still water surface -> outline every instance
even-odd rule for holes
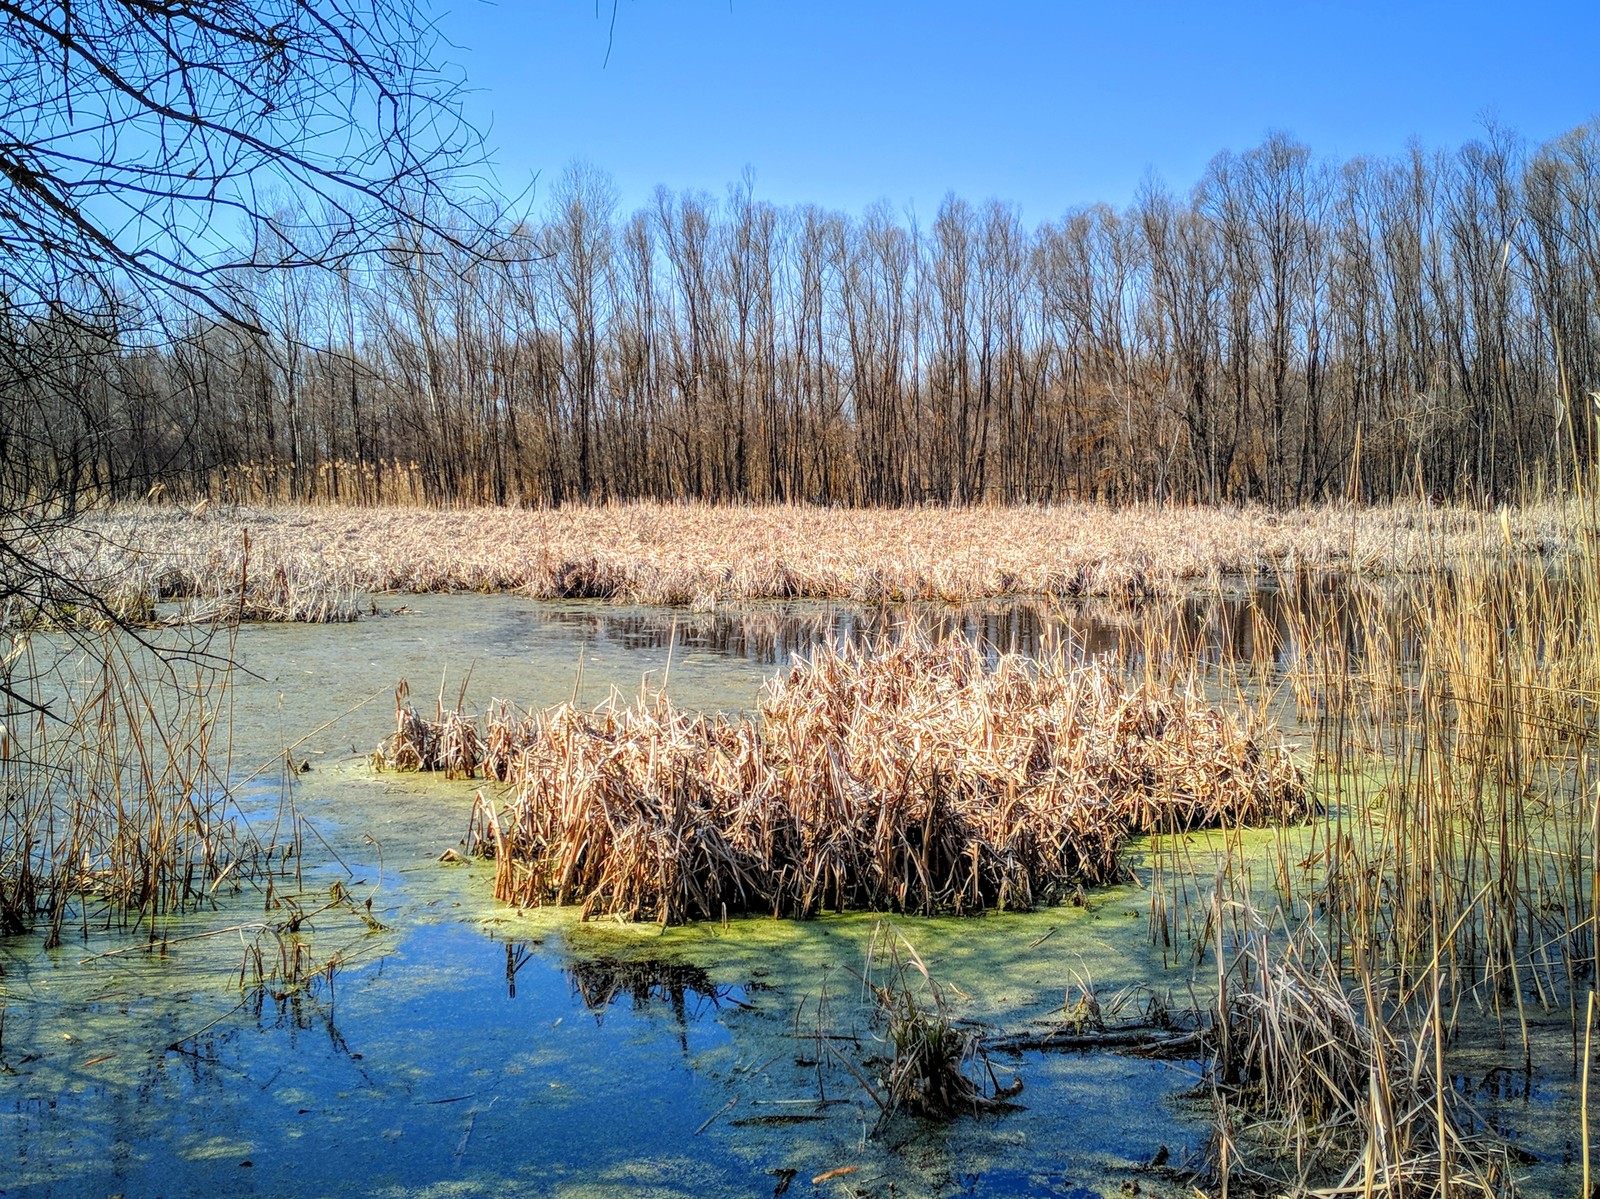
[[[309,829],[297,901],[305,911],[323,905],[336,881],[385,927],[374,933],[342,908],[312,918],[307,936],[320,961],[339,951],[345,964],[296,998],[240,1003],[240,966],[264,919],[264,897],[252,891],[165,930],[165,952],[144,952],[142,939],[91,931],[46,954],[35,937],[0,941],[0,1194],[119,1195],[740,1195],[813,1192],[812,1177],[855,1165],[825,1187],[878,1195],[1117,1195],[1125,1183],[1159,1195],[1169,1183],[1140,1168],[1164,1147],[1174,1164],[1204,1147],[1207,1111],[1184,1094],[1196,1085],[1195,1065],[1104,1054],[1028,1054],[995,1064],[1024,1078],[1023,1111],[933,1126],[901,1117],[880,1127],[872,1101],[816,1038],[820,1031],[864,1070],[878,1051],[860,979],[879,919],[863,915],[670,929],[577,923],[569,912],[512,913],[491,900],[487,868],[436,861],[465,831],[474,785],[372,772],[365,756],[391,726],[394,682],[409,678],[415,703],[545,705],[663,684],[684,708],[751,710],[766,679],[813,646],[876,637],[912,621],[1031,653],[1065,630],[1089,653],[1129,648],[1144,621],[1173,620],[1201,655],[1283,654],[1270,604],[1254,597],[1166,605],[1153,614],[1054,612],[1026,606],[882,613],[804,604],[702,616],[597,604],[537,604],[509,596],[410,599],[404,614],[335,627],[255,626],[237,634],[233,770],[240,778],[289,754],[307,773],[270,769],[248,786],[243,803],[264,822],[294,812]],[[1104,1000],[1123,988],[1138,1005],[1154,988],[1181,1006],[1187,972],[1170,970],[1148,935],[1148,894],[1130,885],[1091,893],[1087,905],[973,919],[895,920],[963,1015],[1004,1031],[1026,1031],[1091,985]]]

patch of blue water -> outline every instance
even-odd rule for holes
[[[938,1195],[1088,1194],[1095,1178],[1133,1167],[1173,1133],[1148,1131],[1187,1079],[1170,1065],[1107,1056],[1029,1056],[996,1064],[1026,1076],[1026,1111],[936,1125],[901,1117],[882,1124],[861,1088],[835,1068],[820,1076],[797,1037],[795,997],[723,983],[702,969],[567,959],[543,945],[506,946],[463,924],[446,922],[408,928],[390,952],[290,1000],[228,1010],[214,973],[183,989],[181,959],[62,971],[41,964],[9,974],[32,999],[11,1004],[0,1089],[0,1193],[11,1195],[204,1195],[770,1194],[790,1170],[800,1194],[823,1172],[854,1165],[852,1187]],[[845,1051],[867,1062],[874,1048],[870,1032],[842,1008],[827,1026],[859,1033]],[[99,984],[74,997],[66,978]]]

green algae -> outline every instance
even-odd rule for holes
[[[1035,1088],[1026,1112],[933,1129],[900,1120],[873,1134],[878,1115],[860,1087],[840,1069],[797,1065],[796,1030],[820,1019],[855,1038],[851,1053],[873,1053],[872,1015],[857,979],[877,924],[871,917],[829,916],[802,923],[755,920],[671,930],[579,922],[572,911],[515,912],[493,903],[486,866],[437,860],[463,837],[474,784],[374,773],[365,756],[386,727],[393,678],[428,676],[473,665],[468,699],[543,704],[572,696],[581,648],[583,696],[636,688],[646,670],[665,678],[679,702],[733,711],[754,705],[769,669],[716,650],[572,643],[570,622],[531,620],[535,607],[509,598],[423,597],[412,616],[327,628],[242,628],[232,738],[242,809],[258,823],[301,822],[303,852],[269,904],[259,888],[119,937],[91,924],[48,953],[31,937],[0,943],[0,982],[6,1006],[0,1070],[10,1101],[0,1113],[0,1149],[14,1184],[36,1193],[434,1194],[753,1194],[792,1168],[798,1183],[851,1163],[848,1185],[867,1193],[895,1183],[903,1193],[1060,1193],[1129,1175],[1164,1137],[1197,1151],[1205,1125],[1175,1099],[1193,1080],[1179,1068],[1096,1055],[1008,1060]],[[1061,1007],[1074,980],[1131,979],[1145,971],[1135,891],[1096,894],[1085,907],[972,921],[911,921],[907,930],[973,1016],[1019,1029]],[[292,934],[335,969],[287,992],[240,990],[241,960],[253,938],[284,936],[285,900],[314,912],[336,884],[381,927],[375,931],[342,907],[320,913]],[[605,959],[692,961],[714,993],[623,990],[597,1009],[575,984],[575,967]],[[1127,1114],[1108,1126],[1074,1092],[1122,1104]],[[821,1120],[759,1122],[799,1107]],[[1125,1136],[1129,1123],[1165,1130]]]

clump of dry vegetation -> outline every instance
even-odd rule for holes
[[[372,915],[370,896],[361,904],[341,881],[334,881],[325,895],[287,894],[272,889],[268,906],[278,914],[272,919],[235,929],[242,936],[249,932],[238,975],[238,985],[244,1000],[260,1013],[269,1000],[280,1009],[296,1007],[324,984],[331,990],[336,971],[372,949],[372,938],[389,930]],[[345,942],[331,952],[314,944],[312,929],[323,917],[329,917],[328,923],[342,926]]]
[[[441,691],[432,721],[421,715],[409,704],[410,685],[403,680],[396,690],[396,732],[382,742],[371,757],[375,768],[403,771],[444,772],[447,778],[472,777],[485,759],[486,742],[475,721],[465,714],[459,706],[446,710]],[[493,726],[491,737],[503,739],[505,726],[502,720]]]
[[[900,933],[887,936],[881,927],[876,935],[863,980],[870,991],[890,1054],[883,1064],[878,1088],[867,1087],[885,1117],[901,1111],[918,1117],[947,1120],[959,1115],[1008,1110],[1015,1106],[1010,1100],[1024,1088],[1019,1077],[1004,1085],[998,1083],[976,1026],[958,1021],[915,947]],[[879,953],[878,943],[884,941],[886,948]],[[881,968],[874,974],[874,958]]]
[[[219,894],[271,875],[276,846],[263,842],[241,817],[230,790],[227,725],[229,706],[231,648],[200,642],[159,648],[112,629],[84,642],[65,640],[40,647],[27,637],[14,639],[0,661],[0,690],[7,702],[0,728],[0,933],[20,933],[44,920],[47,945],[60,941],[68,921],[129,925],[155,918],[213,902]]]
[[[1500,523],[1477,511],[1401,504],[1358,511],[1331,505],[1294,512],[1145,505],[1116,509],[1086,504],[1015,508],[844,510],[789,506],[725,507],[639,503],[538,510],[442,511],[327,507],[209,508],[197,515],[179,506],[123,506],[92,515],[55,537],[48,551],[63,574],[140,601],[189,598],[191,616],[278,620],[352,620],[359,592],[521,592],[540,599],[587,598],[707,608],[740,600],[815,598],[874,604],[913,601],[959,602],[1014,595],[1136,598],[1178,591],[1222,577],[1257,579],[1308,567],[1388,573],[1424,570],[1439,551],[1560,557],[1572,549],[1565,507],[1554,502],[1506,513],[1512,544],[1503,542]]]
[[[1392,1197],[1454,1194],[1492,1199],[1516,1193],[1507,1144],[1492,1135],[1439,1070],[1443,1048],[1435,1039],[1449,1034],[1435,1006],[1413,1031],[1408,1009],[1369,975],[1363,985],[1347,986],[1325,948],[1307,928],[1273,938],[1254,911],[1244,911],[1249,930],[1225,960],[1211,1027],[1213,1084],[1219,1108],[1216,1154],[1221,1170],[1251,1192]]]
[[[753,910],[803,917],[826,907],[913,912],[1031,907],[1076,886],[1120,878],[1119,848],[1129,833],[1298,818],[1311,806],[1300,770],[1270,734],[1178,690],[1127,682],[1104,666],[1076,662],[1060,651],[1040,662],[988,653],[961,637],[934,643],[910,637],[876,651],[824,649],[772,684],[756,720],[685,714],[660,695],[585,712],[566,704],[548,713],[492,720],[478,767],[513,788],[503,811],[481,803],[477,844],[496,858],[496,895],[518,905],[580,903],[585,912],[674,922]],[[382,751],[391,763],[437,761],[443,726],[401,709],[401,729]]]

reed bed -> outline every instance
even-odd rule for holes
[[[1576,1011],[1581,984],[1595,977],[1596,762],[1600,760],[1600,648],[1594,635],[1600,612],[1600,572],[1588,557],[1559,573],[1479,556],[1460,559],[1381,601],[1360,586],[1351,592],[1338,644],[1308,629],[1300,637],[1321,649],[1298,659],[1295,684],[1310,700],[1334,811],[1311,863],[1324,936],[1350,964],[1415,987],[1429,970],[1439,970],[1447,1002],[1510,1008],[1525,1040],[1529,1009]]]
[[[1266,863],[1235,850],[1203,876],[1175,850],[1156,868],[1167,893],[1151,914],[1185,912],[1196,955],[1210,949],[1219,965],[1218,1173],[1238,1190],[1331,1195],[1500,1195],[1516,1193],[1516,1175],[1535,1162],[1489,1133],[1498,1123],[1536,1135],[1523,1114],[1469,1109],[1457,1083],[1471,1052],[1490,1052],[1547,1081],[1585,1076],[1597,971],[1595,930],[1600,909],[1600,555],[1592,512],[1573,518],[1570,555],[1559,565],[1505,552],[1518,538],[1510,523],[1488,522],[1501,547],[1463,554],[1440,542],[1427,569],[1400,581],[1353,575],[1333,591],[1309,593],[1284,580],[1286,624],[1265,656],[1280,665],[1259,681],[1290,693],[1308,727],[1328,815],[1300,838],[1283,838]],[[1550,1113],[1583,1151],[1587,1194],[1590,1134],[1585,1097]],[[1277,913],[1264,921],[1223,917],[1276,903]]]
[[[584,598],[710,609],[736,601],[811,598],[874,604],[916,601],[965,602],[1005,596],[1138,598],[1175,593],[1225,577],[1259,580],[1285,570],[1330,569],[1389,574],[1427,569],[1439,551],[1560,559],[1573,550],[1573,524],[1566,505],[1554,502],[1503,513],[1511,544],[1501,537],[1501,522],[1478,511],[1405,504],[1357,510],[1331,505],[1294,512],[1143,505],[1118,510],[1081,503],[1056,507],[880,510],[621,504],[552,510],[272,507],[126,505],[95,514],[52,538],[49,551],[58,570],[95,588],[149,601],[187,597],[196,615],[240,615],[250,619],[324,620],[354,618],[360,593],[521,592],[541,599]]]
[[[361,616],[360,589],[353,569],[301,548],[259,556],[249,527],[237,526],[206,543],[186,543],[171,530],[152,530],[152,539],[140,545],[108,537],[98,518],[81,518],[54,531],[48,542],[32,548],[39,568],[61,580],[73,602],[33,600],[34,588],[13,588],[0,606],[0,628],[24,630],[87,627],[226,625],[242,621],[266,623],[349,623]],[[202,517],[183,517],[190,528],[210,529]]]
[[[159,648],[115,629],[81,639],[59,638],[41,645],[26,637],[14,639],[0,663],[0,690],[7,702],[0,733],[0,933],[22,933],[43,921],[48,945],[59,942],[68,923],[130,926],[145,922],[156,936],[155,917],[195,908],[271,874],[276,847],[262,842],[241,817],[229,788],[228,726],[231,650],[204,640]]]
[[[652,917],[666,923],[746,912],[803,917],[828,908],[921,912],[1024,908],[1124,876],[1118,850],[1131,833],[1299,819],[1312,805],[1299,769],[1269,730],[1209,706],[1191,693],[1129,683],[1106,667],[1078,662],[1059,650],[1041,662],[986,652],[962,637],[933,642],[913,636],[875,650],[823,648],[771,684],[756,719],[686,714],[660,694],[584,712],[568,705],[524,718],[501,712],[490,720],[475,767],[512,787],[503,811],[480,803],[477,844],[496,859],[496,896],[517,905],[581,903],[586,916]],[[429,722],[403,706],[380,754],[395,766],[443,760],[436,750],[448,719]]]
[[[1424,1019],[1415,1030],[1381,987],[1347,985],[1324,947],[1308,929],[1275,937],[1257,914],[1245,908],[1248,931],[1228,959],[1212,1015],[1212,1083],[1219,1108],[1217,1161],[1236,1186],[1250,1193],[1366,1197],[1474,1196],[1490,1199],[1516,1194],[1512,1156],[1438,1069],[1440,1021]]]

